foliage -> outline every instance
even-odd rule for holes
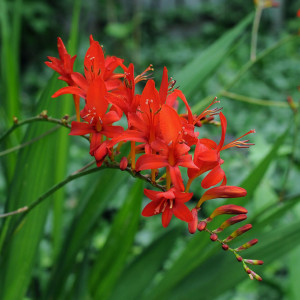
[[[297,33],[300,25],[296,17],[297,7],[295,3],[287,6],[284,28],[275,27],[276,8],[264,9],[259,29],[257,55],[250,61],[251,24],[255,14],[243,17],[255,7],[235,1],[223,8],[234,13],[231,19],[220,13],[221,9],[208,4],[191,9],[184,7],[166,9],[131,7],[123,8],[121,2],[111,1],[65,3],[54,1],[52,5],[31,1],[25,4],[20,0],[10,1],[0,0],[1,41],[1,104],[0,109],[1,151],[0,203],[3,213],[11,212],[23,207],[36,206],[0,220],[0,283],[1,299],[91,299],[91,294],[101,295],[101,299],[191,299],[239,299],[248,297],[270,299],[294,299],[299,292],[298,278],[299,232],[299,156],[299,91],[299,37]],[[109,52],[135,62],[140,70],[150,62],[157,66],[166,65],[188,97],[194,111],[199,113],[214,96],[219,96],[224,113],[229,116],[228,133],[237,137],[254,126],[257,132],[253,138],[256,145],[249,152],[239,150],[234,152],[236,159],[231,159],[232,154],[224,153],[224,169],[232,184],[244,186],[248,192],[247,198],[233,203],[247,207],[253,228],[237,245],[257,237],[260,243],[248,250],[247,257],[260,257],[266,262],[260,272],[264,280],[260,283],[247,280],[242,268],[203,232],[190,237],[183,225],[173,221],[167,229],[160,228],[160,218],[146,219],[141,216],[143,182],[113,169],[93,172],[78,179],[76,171],[86,164],[88,147],[85,140],[68,136],[68,120],[64,115],[73,114],[71,97],[57,101],[50,96],[62,86],[49,72],[42,63],[54,48],[56,36],[70,37],[67,47],[72,56],[76,53],[77,44],[86,49],[88,33],[93,33]],[[200,213],[204,220],[220,204],[228,204],[218,200],[218,203],[206,203]],[[219,128],[203,127],[203,137],[207,137],[209,131],[218,136]],[[33,122],[18,126],[28,116],[37,116]],[[12,125],[14,131],[8,136],[3,136]],[[200,198],[204,190],[195,190],[195,195]],[[55,122],[51,124],[45,116],[50,116]],[[80,47],[78,58],[83,57]],[[61,188],[60,182],[69,183]],[[95,16],[100,11],[101,20]],[[57,192],[47,194],[50,189]],[[240,7],[243,15],[237,13]]]

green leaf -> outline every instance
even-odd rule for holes
[[[4,0],[0,0],[0,7],[1,49],[1,77],[3,82],[1,85],[1,103],[5,109],[5,118],[6,124],[10,126],[14,116],[20,117],[20,101],[19,92],[20,88],[19,77],[19,64],[20,60],[19,55],[19,50],[22,9],[22,0],[15,0],[12,4]],[[15,167],[17,155],[15,153],[8,156],[3,162],[7,183],[12,179]],[[4,143],[7,148],[9,148],[13,146],[21,140],[21,136],[20,132],[12,134]],[[13,10],[13,14],[9,13],[8,4],[12,5]]]
[[[221,253],[212,257],[207,261],[201,265],[172,290],[166,299],[192,299],[200,295],[201,295],[201,299],[214,299],[221,295],[225,292],[237,286],[239,282],[245,279],[246,275],[241,264],[237,262],[233,256],[226,252],[227,253]],[[255,258],[260,257],[267,264],[281,257],[294,249],[295,245],[300,238],[300,230],[299,232],[300,221],[279,228],[277,227],[260,235],[259,238],[261,242],[248,250],[247,249],[246,256],[250,258]],[[254,271],[260,273],[259,269],[263,272],[263,268],[258,266]]]
[[[149,245],[127,268],[125,268],[120,277],[121,279],[115,287],[112,295],[110,299],[141,299],[141,296],[149,286],[149,284],[157,273],[162,267],[165,261],[168,257],[180,232],[177,228],[165,232],[161,237],[160,237]]]
[[[197,234],[194,236],[190,237],[190,240],[179,257],[175,260],[172,266],[165,272],[161,281],[157,285],[152,288],[151,293],[146,294],[142,299],[165,299],[166,295],[189,274],[203,262],[207,259],[207,256],[212,249],[212,245],[210,239],[206,236],[202,234]]]
[[[63,214],[65,194],[65,188],[62,188],[53,195],[52,204],[53,202],[53,227],[52,231],[53,245],[53,256],[55,257],[58,253],[61,246],[63,230],[62,231],[63,218]],[[67,168],[70,145],[70,140],[67,136],[66,131],[60,131],[57,135],[56,144],[57,142],[57,155],[53,158],[53,162],[56,166],[56,171],[54,174],[55,182],[59,182],[65,178],[67,172]],[[81,3],[81,0],[74,1],[72,22],[70,38],[67,49],[69,53],[75,53],[77,47],[79,19]],[[73,99],[71,95],[64,95],[59,98],[56,102],[56,108],[54,112],[55,116],[60,119],[65,115],[69,115],[74,109],[74,104]]]
[[[42,235],[45,222],[48,211],[49,203],[44,202],[27,215],[16,231],[12,233],[11,231],[20,216],[14,216],[5,220],[1,230],[0,244],[1,254],[0,268],[1,272],[0,277],[0,288],[3,299],[10,300],[21,299],[25,294],[26,290],[31,278],[31,272],[36,258],[37,248]],[[15,174],[9,189],[6,205],[6,211],[11,211],[27,205],[34,201],[46,190],[52,186],[53,182],[51,175],[56,170],[51,159],[45,159],[44,153],[47,153],[48,157],[55,156],[55,132],[51,135],[21,150],[18,157]],[[51,96],[57,88],[57,79],[53,77],[41,97],[37,112],[48,106],[51,111],[52,101]],[[28,127],[24,140],[28,141],[43,133],[54,125],[35,123]]]
[[[121,185],[121,181],[124,181],[128,177],[119,175],[118,170],[108,169],[96,179],[94,174],[87,179],[93,179],[94,183],[93,185],[90,184],[90,180],[88,180],[89,189],[89,193],[87,197],[81,199],[81,204],[75,213],[68,229],[59,255],[57,259],[54,263],[54,269],[48,283],[47,292],[47,298],[51,298],[56,299],[63,296],[66,280],[73,270],[78,252],[86,245],[95,229],[95,225],[104,209],[111,200],[115,193],[115,187]]]
[[[130,192],[123,206],[115,218],[113,223],[107,240],[103,248],[101,249],[95,262],[90,276],[89,287],[90,292],[94,299],[107,299],[110,295],[123,269],[128,253],[131,248],[137,229],[140,217],[142,195],[143,181],[137,180]]]
[[[261,181],[265,175],[271,163],[277,156],[278,150],[283,143],[289,132],[289,126],[277,139],[271,149],[268,153],[257,165],[251,172],[242,182],[239,186],[244,187],[247,191],[247,196],[242,198],[242,205],[245,205],[252,197],[254,192]],[[225,202],[227,203],[241,205],[241,198],[236,199],[230,199]]]
[[[253,14],[251,13],[242,21],[235,27],[226,33],[203,52],[199,54],[186,66],[179,72],[177,74],[176,78],[177,82],[187,98],[191,97],[197,90],[197,88],[205,82],[209,77],[222,63],[229,52],[236,42],[241,36],[245,29],[250,23],[252,20]]]

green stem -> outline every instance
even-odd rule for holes
[[[253,23],[251,38],[251,44],[250,59],[251,61],[255,61],[256,59],[257,39],[258,35],[258,30],[262,13],[263,7],[260,0],[259,2],[258,0],[258,4],[256,8],[255,15]]]
[[[29,141],[24,143],[0,152],[0,157],[19,150],[31,144],[32,144],[37,141],[54,132],[60,128],[60,126],[56,126],[48,131]]]
[[[42,114],[39,115],[34,117],[32,117],[27,119],[19,122],[20,121],[16,121],[16,123],[12,125],[12,127],[5,132],[0,138],[0,143],[16,129],[26,124],[36,122],[48,122],[57,124],[64,127],[70,128],[72,127],[68,124],[68,120],[71,120],[74,118],[71,118],[67,120],[65,119],[58,119],[52,118]]]
[[[298,139],[300,127],[300,120],[299,116],[300,112],[296,109],[293,114],[293,118],[294,128],[292,139],[292,148],[291,152],[287,166],[287,168],[283,177],[283,181],[280,194],[279,201],[283,201],[286,191],[286,187],[290,173],[293,163],[296,157],[295,155],[297,148]]]
[[[267,106],[276,107],[280,107],[289,108],[289,107],[288,103],[284,102],[276,101],[261,99],[254,98],[238,94],[224,90],[220,92],[220,95],[231,99],[235,100],[252,104],[256,105]]]
[[[76,179],[89,174],[100,171],[107,168],[120,169],[119,163],[114,162],[104,161],[102,167],[95,167],[91,169],[85,170],[95,163],[95,160],[86,165],[82,168],[76,171],[68,176],[62,181],[53,186],[36,200],[29,205],[18,209],[12,212],[4,213],[0,217],[6,217],[20,213],[24,213],[18,222],[17,221],[17,226],[29,212],[46,199],[55,192],[61,188],[68,183]],[[163,191],[165,191],[164,187],[155,182],[152,182],[151,178],[143,175],[135,171],[128,167],[124,171],[128,172],[132,176],[140,179],[145,181],[149,183],[153,186]]]
[[[294,36],[290,35],[282,39],[276,43],[272,46],[263,51],[258,55],[254,61],[250,61],[250,60],[244,65],[233,79],[225,86],[224,90],[228,90],[233,87],[246,72],[254,65],[258,62],[277,49],[288,42],[293,40],[294,39],[299,39],[299,36]]]

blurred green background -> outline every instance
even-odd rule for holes
[[[71,182],[36,208],[19,224],[18,215],[0,221],[0,299],[227,299],[299,299],[300,257],[300,190],[299,109],[292,110],[287,101],[290,96],[299,108],[300,64],[300,19],[296,15],[300,5],[297,1],[279,1],[280,7],[263,9],[258,34],[257,59],[250,62],[251,33],[255,7],[253,1],[192,0],[152,1],[148,0],[64,1],[0,0],[1,42],[0,121],[1,136],[12,124],[13,115],[22,120],[48,110],[49,116],[58,118],[74,114],[72,99],[51,99],[51,95],[63,85],[44,63],[48,56],[57,56],[56,37],[61,37],[72,55],[77,54],[75,70],[82,72],[83,58],[88,47],[90,34],[104,46],[106,54],[119,56],[125,59],[125,66],[133,61],[138,75],[151,63],[155,70],[152,76],[159,84],[164,65],[186,95],[195,113],[199,113],[217,95],[228,121],[228,142],[251,129],[256,128],[256,134],[249,137],[256,145],[248,149],[231,149],[222,153],[229,185],[240,185],[248,189],[249,196],[234,203],[247,206],[249,220],[254,226],[245,239],[258,238],[260,243],[243,256],[266,261],[264,265],[255,269],[263,278],[262,282],[251,281],[231,253],[224,253],[219,245],[212,244],[205,233],[188,234],[185,224],[173,219],[168,230],[162,228],[160,217],[144,218],[140,216],[141,208],[148,202],[142,196],[143,184],[118,171],[108,170],[86,176]],[[80,138],[68,136],[68,130],[61,128],[21,150],[6,154],[6,150],[31,140],[50,130],[55,125],[40,123],[33,123],[18,129],[0,144],[0,212],[8,212],[31,203],[55,184],[90,161],[88,143]],[[199,135],[219,141],[220,127],[202,126]],[[206,217],[223,201],[215,200],[203,207],[202,216]],[[196,202],[203,191],[194,183],[192,187]]]

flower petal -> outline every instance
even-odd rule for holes
[[[162,223],[163,227],[165,227],[166,228],[169,224],[171,220],[173,214],[172,210],[168,207],[166,207],[162,214]]]
[[[153,154],[146,154],[139,157],[136,163],[136,170],[139,171],[149,169],[156,169],[167,166],[168,164],[166,157],[161,156]]]
[[[201,186],[205,189],[207,189],[217,184],[221,181],[222,181],[225,175],[225,173],[221,167],[219,166],[221,165],[218,165],[208,173],[203,180],[202,179]]]
[[[142,212],[142,216],[147,217],[153,216],[154,215],[158,213],[155,213],[156,208],[158,204],[157,203],[152,201],[153,202],[148,203],[144,208]]]
[[[71,130],[69,134],[70,135],[82,135],[89,134],[95,132],[94,126],[89,125],[91,124],[81,122],[73,121],[71,124]]]
[[[186,222],[190,222],[193,220],[193,216],[191,212],[186,205],[180,202],[176,202],[176,199],[175,202],[173,209],[174,216],[181,220]]]

